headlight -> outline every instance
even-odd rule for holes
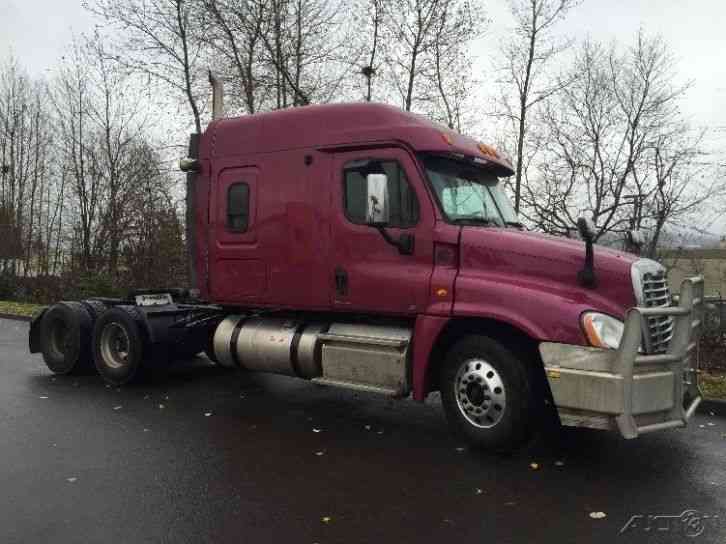
[[[624,332],[624,322],[605,314],[594,312],[587,312],[582,315],[582,325],[589,343],[595,347],[617,349],[619,345]]]

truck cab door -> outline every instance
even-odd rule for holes
[[[337,154],[333,162],[331,236],[332,242],[330,280],[332,289],[331,302],[334,309],[354,312],[414,315],[424,311],[429,299],[428,294],[433,264],[433,250],[432,233],[435,218],[432,205],[415,162],[406,150],[396,148],[364,150]],[[367,195],[366,188],[366,174],[371,172],[383,173],[387,176],[390,216],[388,225],[382,231],[366,224]],[[411,242],[411,251],[402,251],[391,242],[406,240]]]

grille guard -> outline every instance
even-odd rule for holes
[[[698,341],[703,319],[703,298],[704,284],[702,276],[685,279],[681,286],[678,306],[648,308],[640,307],[631,308],[626,316],[624,333],[613,363],[613,372],[622,376],[624,392],[623,412],[615,418],[620,433],[626,438],[634,438],[641,434],[671,428],[685,426],[703,398],[697,382],[697,358],[694,354],[698,348]],[[684,380],[674,379],[673,404],[665,421],[638,426],[633,413],[633,385],[636,365],[657,365],[670,369],[676,377],[683,373]],[[666,352],[657,354],[644,354],[639,351],[643,341],[643,331],[647,330],[647,317],[671,316],[674,320],[673,336]],[[684,407],[683,398],[689,399],[688,407]]]
[[[539,349],[554,402],[563,425],[619,431],[624,438],[634,438],[644,433],[684,426],[702,400],[696,377],[698,339],[703,318],[703,277],[695,277],[683,281],[678,306],[634,307],[627,312],[620,347],[615,350],[556,343],[542,342]],[[649,353],[643,339],[648,332],[647,321],[655,316],[670,316],[673,320],[673,335],[665,352]]]

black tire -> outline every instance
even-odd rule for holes
[[[87,309],[79,302],[60,302],[50,307],[43,315],[40,325],[40,345],[43,358],[49,369],[56,374],[66,375],[87,373],[93,370],[93,364],[91,348],[92,324],[92,319]]]
[[[142,376],[149,354],[149,346],[143,326],[144,315],[136,308],[129,306],[116,306],[105,311],[95,323],[93,334],[93,356],[97,370],[106,381],[116,386],[121,386],[139,380]]]
[[[524,444],[530,438],[532,419],[532,392],[527,364],[497,341],[485,336],[474,335],[462,338],[449,351],[441,370],[440,387],[443,406],[449,423],[455,432],[475,447],[498,452],[511,452]]]
[[[92,299],[82,300],[81,302],[86,308],[91,316],[94,323],[102,313],[104,313],[108,307],[102,302],[98,300]]]

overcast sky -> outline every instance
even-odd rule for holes
[[[664,36],[678,59],[677,69],[684,82],[692,80],[693,84],[683,108],[696,124],[717,127],[726,126],[726,63],[723,58],[726,42],[724,23],[726,19],[726,1],[722,0],[607,0],[585,0],[568,18],[560,28],[563,32],[576,37],[589,36],[606,42],[613,39],[626,43],[630,42],[640,26],[650,33],[658,33]],[[82,8],[80,0],[0,0],[0,58],[12,50],[28,70],[37,75],[54,65],[62,50],[71,40],[72,32],[81,33],[91,31],[95,20]],[[486,39],[482,41],[477,54],[485,57],[487,50],[493,49],[509,22],[508,0],[490,0],[483,3],[492,22]]]

